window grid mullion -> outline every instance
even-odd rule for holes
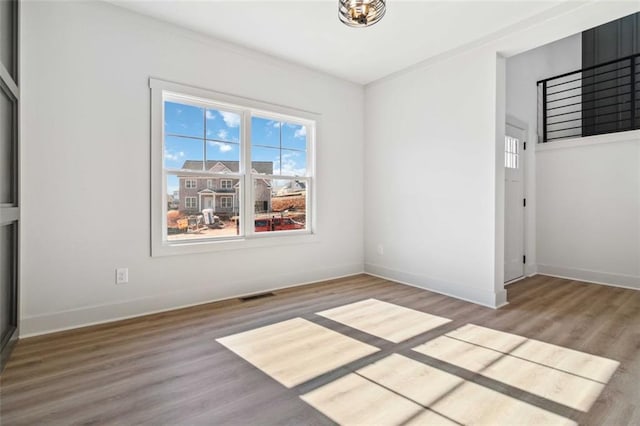
[[[163,169],[167,175],[172,175],[187,178],[204,178],[211,179],[215,178],[222,179],[239,179],[244,175],[240,173],[220,173],[210,172],[198,170],[176,169]]]
[[[253,181],[251,178],[252,165],[251,158],[251,119],[252,115],[249,110],[245,110],[242,115],[243,123],[243,131],[241,135],[241,148],[243,156],[243,167],[244,195],[243,193],[244,206],[242,206],[242,219],[244,235],[250,238],[255,232],[253,225],[253,208],[255,195]]]
[[[203,145],[203,157],[202,170],[204,171],[206,170],[207,158],[207,139],[206,141],[207,133],[207,110],[205,107],[203,110],[203,141],[202,139]]]

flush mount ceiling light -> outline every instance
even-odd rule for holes
[[[339,0],[339,19],[346,25],[352,27],[365,27],[373,25],[377,22],[384,16],[386,9],[386,0]]]

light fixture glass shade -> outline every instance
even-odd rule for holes
[[[373,25],[377,22],[384,16],[386,9],[386,0],[339,0],[339,19],[345,24],[351,27],[365,27]]]

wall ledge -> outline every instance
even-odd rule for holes
[[[577,148],[602,144],[628,142],[640,142],[640,130],[633,130],[622,132],[612,133],[576,138],[570,138],[551,142],[535,144],[535,151],[538,152],[551,151],[561,149]]]

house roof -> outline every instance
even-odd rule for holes
[[[212,171],[223,171],[219,169],[227,169],[231,172],[238,172],[239,168],[239,161],[234,161],[212,160],[207,160],[205,166],[205,170],[215,169]],[[273,162],[265,161],[252,161],[252,169],[261,174],[273,174]],[[202,170],[202,160],[185,160],[182,169],[193,170]]]
[[[306,189],[306,183],[301,181],[300,181],[297,180],[290,183],[289,183],[288,187],[293,189],[297,186],[298,189]]]

